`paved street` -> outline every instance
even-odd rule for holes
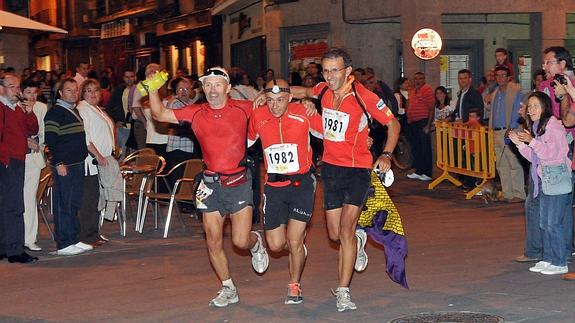
[[[185,232],[176,218],[170,237],[162,240],[160,231],[154,231],[150,212],[143,236],[130,230],[127,238],[119,237],[117,223],[105,223],[104,231],[113,239],[106,246],[77,257],[56,257],[44,252],[40,253],[40,262],[30,265],[0,264],[0,322],[42,321],[87,322],[117,321],[144,322],[361,322],[385,322],[400,316],[424,312],[453,311],[481,312],[501,316],[508,322],[575,322],[575,283],[562,281],[559,276],[546,276],[529,272],[529,265],[515,263],[511,260],[522,253],[523,237],[523,205],[498,203],[485,204],[482,199],[464,200],[463,193],[448,184],[441,184],[433,191],[428,191],[424,183],[396,174],[397,181],[390,191],[400,211],[408,238],[407,278],[411,289],[403,289],[386,276],[383,252],[373,244],[368,244],[369,266],[365,272],[354,276],[352,285],[353,299],[358,306],[358,311],[338,313],[329,289],[337,287],[337,250],[328,242],[319,193],[314,218],[307,237],[309,254],[302,281],[305,300],[301,306],[283,305],[287,281],[287,256],[273,256],[268,272],[261,276],[254,273],[247,253],[233,252],[229,238],[225,240],[230,260],[232,273],[240,294],[240,303],[223,309],[209,308],[208,303],[219,288],[219,283],[208,262],[201,226],[191,218],[186,218],[187,228]],[[42,238],[39,244],[49,251],[55,250],[42,222],[40,224]]]

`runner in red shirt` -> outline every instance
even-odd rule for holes
[[[368,259],[364,249],[367,236],[364,230],[356,230],[356,226],[370,186],[370,173],[372,166],[372,158],[367,145],[367,138],[369,131],[367,114],[388,127],[388,137],[382,154],[376,161],[374,167],[378,167],[383,172],[387,172],[391,166],[391,154],[399,137],[400,125],[383,101],[350,77],[353,70],[350,56],[344,50],[335,48],[325,53],[322,59],[323,75],[326,80],[313,88],[291,87],[292,93],[296,98],[317,96],[323,92],[321,103],[322,109],[324,144],[324,150],[322,170],[322,178],[324,185],[324,206],[330,239],[340,242],[339,286],[336,291],[338,311],[355,310],[357,306],[351,300],[349,287],[354,267],[359,271],[365,270]]]
[[[310,144],[309,133],[321,138],[322,126],[321,116],[317,114],[311,117],[307,116],[306,109],[302,104],[290,103],[292,97],[288,83],[281,79],[274,79],[267,84],[264,90],[267,107],[256,109],[252,114],[249,125],[248,138],[250,144],[261,138],[267,175],[264,190],[264,226],[268,248],[275,252],[289,250],[289,260],[290,282],[288,286],[288,294],[284,304],[300,304],[303,300],[301,289],[299,283],[305,260],[304,241],[307,224],[311,218],[314,204],[316,181],[312,171],[312,152]]]
[[[260,234],[255,231],[250,231],[252,223],[252,200],[251,175],[242,162],[246,153],[246,139],[248,120],[251,113],[251,102],[231,100],[227,97],[231,89],[229,77],[225,69],[218,67],[214,67],[207,70],[200,79],[208,104],[193,104],[178,110],[167,109],[162,104],[156,90],[150,90],[150,103],[154,119],[159,121],[172,123],[189,122],[199,142],[204,156],[206,167],[196,193],[197,208],[203,211],[203,221],[210,261],[223,286],[216,297],[210,302],[210,306],[224,307],[240,300],[229,272],[228,261],[223,246],[223,227],[226,214],[230,214],[232,225],[232,243],[240,249],[250,249],[252,256],[252,266],[257,273],[264,273],[268,266],[269,259]]]

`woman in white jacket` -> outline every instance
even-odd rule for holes
[[[85,161],[86,176],[84,187],[84,199],[79,213],[80,227],[80,241],[91,245],[98,246],[105,242],[99,234],[99,222],[100,212],[98,211],[99,193],[98,167],[106,167],[111,160],[108,157],[112,156],[115,145],[115,131],[114,123],[111,119],[98,105],[101,99],[101,90],[99,82],[93,79],[89,79],[83,82],[80,90],[81,100],[78,105],[77,109],[83,121],[89,154]]]

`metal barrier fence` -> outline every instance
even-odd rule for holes
[[[459,180],[452,176],[452,174],[459,174],[478,178],[482,182],[465,194],[467,199],[471,199],[477,192],[481,191],[484,184],[490,179],[495,178],[495,157],[493,141],[493,130],[485,126],[477,127],[472,127],[459,123],[439,121],[435,123],[436,129],[437,147],[437,166],[443,171],[442,175],[429,184],[428,188],[431,190],[441,182],[447,180],[456,186],[461,186],[462,184]]]

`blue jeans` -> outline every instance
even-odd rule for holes
[[[533,195],[533,180],[529,175],[528,194],[525,203],[525,211],[526,233],[525,246],[524,255],[530,258],[538,259],[542,259],[543,253],[542,231],[540,225],[540,214],[539,210],[540,206],[540,193],[538,197],[534,198]]]
[[[78,217],[78,212],[82,203],[84,182],[84,162],[78,164],[67,166],[67,176],[59,176],[55,168],[52,169],[53,179],[54,177],[53,200],[54,221],[55,229],[55,238],[58,249],[62,249],[79,242],[80,223]]]
[[[541,188],[541,183],[539,183],[539,194],[537,198],[539,199],[539,204],[540,226],[542,230],[543,252],[542,260],[557,266],[566,266],[567,262],[568,248],[566,248],[566,225],[568,222],[567,218],[571,218],[572,224],[572,194],[554,195],[544,195]]]

